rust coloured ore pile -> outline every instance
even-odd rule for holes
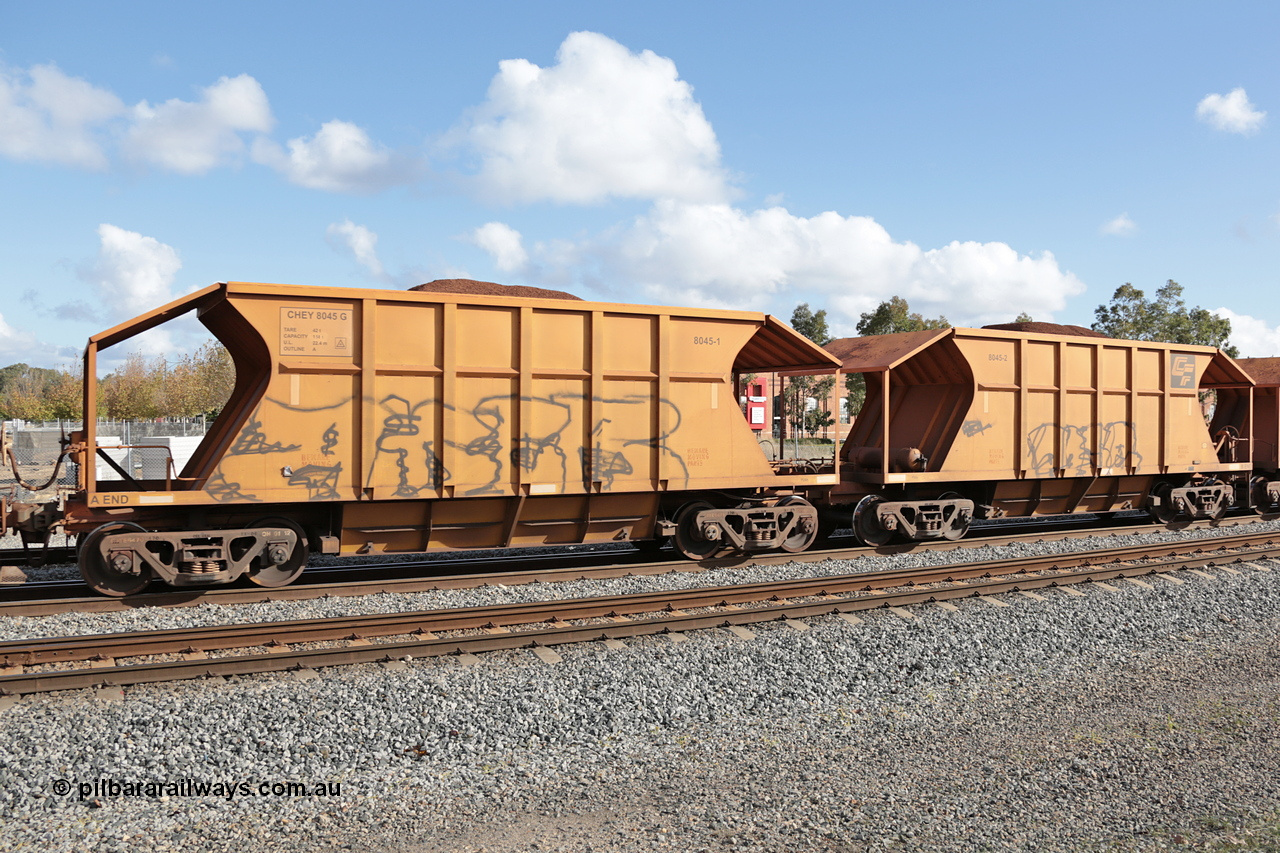
[[[981,327],[987,329],[1058,335],[1064,335],[1088,337],[1108,337],[1110,336],[1085,327],[1074,325],[1067,325],[1045,322],[1030,321],[988,325]]]
[[[581,301],[581,298],[567,292],[522,285],[505,285],[497,283],[467,279],[440,279],[408,288],[413,291],[426,292],[444,292],[506,297],[561,299]]]

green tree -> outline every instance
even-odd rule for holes
[[[811,436],[836,422],[830,411],[829,400],[835,381],[835,376],[793,376],[789,381],[784,392],[788,421],[792,428],[794,436],[804,432]],[[814,401],[814,406],[810,405],[810,400]]]
[[[234,388],[236,377],[234,363],[228,350],[220,343],[214,340],[208,340],[193,356],[197,382],[200,392],[197,408],[199,412],[216,417],[229,399]]]
[[[39,421],[49,420],[53,417],[52,408],[45,396],[45,379],[33,370],[29,369],[13,378],[5,390],[3,407],[9,416],[26,420]]]
[[[70,416],[62,411],[54,397],[62,381],[63,373],[55,369],[32,367],[20,362],[0,370],[0,416],[30,420],[46,420]]]
[[[1127,283],[1117,289],[1109,304],[1097,306],[1092,329],[1119,339],[1154,341],[1219,347],[1230,356],[1237,357],[1238,349],[1227,342],[1231,332],[1230,321],[1199,306],[1188,309],[1182,296],[1183,288],[1172,279],[1157,291],[1155,300],[1146,300],[1144,292]]]
[[[193,417],[201,412],[198,399],[200,392],[193,356],[187,355],[170,364],[166,362],[157,363],[158,410],[168,417]]]
[[[52,417],[57,419],[72,420],[81,420],[83,416],[83,365],[79,362],[74,362],[71,367],[59,371],[46,390],[52,410]]]
[[[798,332],[820,346],[824,346],[832,340],[828,328],[825,309],[820,310],[815,313],[811,311],[808,303],[801,303],[795,309],[791,318],[791,326]]]
[[[1018,315],[1013,322],[1020,323],[1027,323],[1034,322],[1033,317],[1028,313],[1022,310]]]
[[[0,398],[2,398],[12,383],[21,375],[31,368],[25,363],[16,363],[0,369]]]
[[[812,408],[808,408],[807,401],[802,420],[802,426],[805,432],[811,437],[835,423],[835,419],[830,410],[829,404],[831,393],[835,385],[835,376],[826,376],[808,378],[816,380],[808,391],[807,398],[815,399],[816,405]]]
[[[234,363],[227,349],[217,341],[208,340],[195,351],[168,363],[162,358],[149,361],[139,353],[130,354],[119,368],[98,382],[99,416],[120,419],[135,419],[161,417],[191,417],[201,414],[216,416],[229,399],[235,384]],[[0,417],[33,420],[67,419],[78,420],[83,417],[83,369],[79,361],[64,369],[35,368],[21,362],[0,369]]]
[[[783,404],[786,414],[786,422],[790,424],[794,435],[805,433],[811,436],[834,422],[829,403],[831,390],[834,386],[834,377],[794,376],[789,379],[783,393]],[[798,332],[820,346],[832,341],[827,324],[825,308],[814,313],[807,303],[802,303],[792,312],[791,325]],[[810,400],[816,401],[812,408]]]
[[[862,336],[891,334],[895,333],[950,328],[951,324],[943,315],[935,319],[925,318],[919,313],[911,312],[907,300],[895,295],[890,300],[881,302],[879,306],[871,312],[863,313],[857,327],[858,334]]]
[[[123,420],[151,419],[160,416],[160,387],[164,371],[162,359],[149,364],[141,353],[131,353],[117,370],[105,377],[99,384],[100,409],[98,416]]]
[[[194,417],[201,414],[216,416],[229,398],[235,383],[234,364],[227,349],[216,341],[209,340],[195,351],[167,362],[163,357],[150,361],[139,353],[131,353],[119,368],[99,382],[99,416],[117,419],[146,419],[158,417]]]

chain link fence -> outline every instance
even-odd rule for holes
[[[101,420],[97,422],[97,443],[116,466],[98,456],[96,464],[97,480],[121,480],[121,471],[136,479],[163,480],[167,474],[180,472],[208,429],[204,418],[151,421],[117,421]],[[22,501],[50,500],[58,490],[74,488],[78,480],[78,467],[68,460],[57,466],[64,440],[74,431],[84,427],[81,421],[34,422],[15,420],[3,422],[14,459],[5,458],[0,469],[0,492]],[[37,491],[26,488],[20,480],[31,486],[45,486]],[[173,469],[169,468],[169,459],[173,459]],[[15,461],[18,477],[13,471]]]

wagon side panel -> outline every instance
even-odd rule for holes
[[[233,304],[268,344],[270,369],[267,389],[215,466],[204,490],[216,502],[233,503],[350,500],[361,496],[361,362],[363,307],[359,300],[332,298],[232,296]]]

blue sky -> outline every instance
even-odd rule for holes
[[[445,276],[557,287],[597,300],[751,308],[788,318],[799,301],[827,310],[835,334],[852,334],[860,313],[893,295],[962,326],[1007,321],[1019,313],[1080,325],[1125,281],[1152,293],[1170,277],[1182,283],[1188,303],[1228,312],[1244,355],[1280,355],[1280,8],[1272,3],[813,3],[794,10],[763,3],[196,3],[0,3],[0,363],[66,364],[91,333],[221,279],[394,289]],[[142,341],[152,355],[194,345],[195,329]]]

